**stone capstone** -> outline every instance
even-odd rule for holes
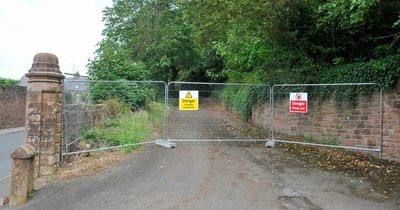
[[[22,145],[14,151],[11,155],[13,159],[11,179],[11,187],[9,203],[11,207],[20,205],[24,205],[27,201],[30,195],[33,191],[34,179],[34,161],[36,154],[35,148],[30,145]]]
[[[32,66],[28,73],[25,76],[29,78],[29,83],[36,82],[60,83],[61,83],[61,79],[65,78],[64,77],[61,72],[60,69],[58,59],[56,55],[49,53],[39,53],[34,56],[34,57]]]
[[[39,53],[34,56],[34,57],[32,66],[28,73],[41,72],[52,72],[56,73],[61,74],[60,70],[59,69],[59,62],[57,56],[53,54],[49,53]]]
[[[14,159],[32,159],[37,155],[36,150],[33,146],[29,145],[23,145],[18,148],[11,154],[11,158]]]

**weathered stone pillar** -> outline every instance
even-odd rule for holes
[[[27,90],[26,111],[26,118],[25,129],[26,135],[25,139],[26,143],[32,145],[36,150],[38,154],[35,159],[35,175],[38,177],[54,174],[60,159],[61,129],[61,82],[64,77],[61,73],[59,67],[58,59],[55,55],[47,53],[40,53],[35,55],[32,66],[29,73],[25,75],[29,78]]]
[[[23,145],[18,148],[10,155],[13,160],[12,169],[10,199],[9,204],[11,207],[13,206],[26,204],[27,200],[29,196],[33,191],[34,177],[34,160],[36,153],[35,148],[30,145]]]

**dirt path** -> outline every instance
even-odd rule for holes
[[[292,159],[279,149],[266,149],[262,143],[186,143],[180,142],[176,149],[166,149],[150,144],[145,150],[131,155],[119,165],[89,177],[83,177],[69,181],[54,181],[36,193],[35,197],[22,209],[201,209],[367,209],[400,209],[399,201],[386,197],[380,193],[370,191],[370,184],[365,180],[334,172],[325,171],[315,168],[303,167],[302,163]],[[191,134],[194,138],[216,138],[213,134],[219,132],[218,138],[239,138],[237,129],[233,129],[237,122],[233,115],[217,113],[213,109],[204,111],[195,117],[185,113],[186,121],[182,120],[171,131],[175,130],[175,138],[188,138]],[[197,130],[193,132],[193,119],[196,119]],[[250,129],[243,131],[244,135],[254,132]]]

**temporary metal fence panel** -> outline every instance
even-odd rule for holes
[[[253,106],[257,106],[262,107],[265,121],[269,123],[270,91],[270,86],[262,84],[212,83],[186,82],[172,82],[168,84],[168,108],[167,131],[168,139],[172,141],[266,141],[269,137],[270,128],[268,123],[263,124],[261,128],[257,128],[249,123],[249,121]]]
[[[350,83],[346,84],[287,84],[273,85],[272,90],[273,99],[272,102],[272,140],[279,142],[313,145],[334,147],[370,151],[381,152],[382,138],[382,90],[380,85],[372,83]]]
[[[283,142],[381,152],[382,130],[382,89],[378,84],[370,83],[326,84],[286,84],[270,86],[262,84],[217,83],[181,82],[172,82],[167,85],[161,81],[109,81],[69,80],[63,84],[63,132],[62,155],[72,154],[152,143],[156,143],[163,146],[172,147],[169,141],[256,141]],[[123,115],[119,115],[121,107],[117,101],[127,103],[128,111]],[[129,122],[143,122],[147,126],[145,130]],[[116,133],[124,136],[118,140],[113,137]],[[157,115],[142,111],[146,109]]]
[[[63,130],[62,155],[85,153],[83,152],[94,151],[133,146],[150,143],[154,143],[156,140],[165,138],[165,129],[164,120],[166,117],[165,111],[166,99],[166,83],[161,81],[106,81],[76,80],[70,79],[63,82]]]

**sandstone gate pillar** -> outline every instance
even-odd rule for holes
[[[46,176],[54,174],[57,168],[60,158],[61,130],[61,82],[64,77],[61,73],[59,66],[58,59],[55,55],[47,53],[39,53],[34,56],[32,67],[26,75],[29,79],[28,81],[26,107],[25,135],[25,141],[36,149],[37,153],[35,160],[35,177]]]
[[[18,148],[10,155],[13,160],[12,169],[10,199],[9,204],[12,208],[14,206],[26,204],[28,198],[33,191],[34,179],[34,158],[36,154],[35,149],[30,145],[23,145]]]

